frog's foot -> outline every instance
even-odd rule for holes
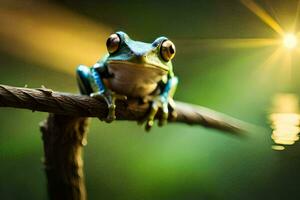
[[[171,114],[171,118],[172,116],[176,117],[176,114],[174,108],[175,104],[172,98],[165,97],[165,96],[160,95],[155,97],[151,100],[151,108],[146,120],[145,130],[148,131],[150,130],[154,123],[155,117],[160,109],[161,109],[162,112],[160,116],[159,117],[158,125],[161,126],[165,125],[167,122],[169,115],[169,111]],[[170,107],[171,109],[168,108]]]
[[[117,94],[116,93],[109,90],[103,93],[98,92],[94,93],[91,93],[90,96],[94,98],[104,99],[107,104],[108,108],[108,114],[106,118],[103,120],[106,121],[108,123],[110,123],[116,119],[115,112],[116,105],[115,103],[117,99],[122,100],[126,100],[127,98],[127,97],[123,95]]]

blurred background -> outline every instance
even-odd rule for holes
[[[135,40],[150,42],[162,35],[169,37],[176,45],[177,51],[174,61],[175,74],[181,79],[175,99],[205,106],[259,126],[261,130],[251,134],[247,139],[236,138],[220,131],[178,124],[171,124],[162,128],[154,127],[149,134],[145,133],[142,127],[133,122],[115,122],[109,125],[93,118],[88,136],[88,143],[84,153],[86,184],[89,199],[142,199],[146,200],[209,199],[299,199],[300,163],[300,144],[296,142],[299,130],[298,99],[300,92],[300,64],[299,60],[300,50],[296,47],[299,3],[295,0],[262,0],[258,1],[242,0],[161,1],[98,1],[62,0],[58,1],[34,0],[0,0],[0,83],[14,86],[45,87],[60,91],[78,93],[74,72],[79,64],[92,65],[106,53],[105,41],[112,32],[119,30],[125,31]],[[31,111],[7,108],[0,108],[0,191],[1,199],[47,199],[46,181],[41,160],[43,156],[43,148],[38,124],[47,117],[47,113],[32,113]],[[291,38],[284,38],[287,33],[293,34]],[[281,144],[294,144],[282,147]],[[283,135],[284,139],[277,139]],[[275,142],[281,146],[274,146]]]

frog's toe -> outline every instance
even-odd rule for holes
[[[146,131],[150,131],[150,130],[154,124],[154,120],[159,108],[158,104],[155,102],[153,102],[151,108],[150,113],[148,115],[146,122],[145,129]]]
[[[150,110],[146,118],[142,118],[144,119],[138,121],[138,124],[141,124],[145,122],[146,120],[145,130],[148,131],[151,129],[154,124],[155,118],[158,112],[159,111],[163,111],[159,114],[158,121],[158,125],[161,126],[165,125],[168,121],[169,118],[171,120],[176,118],[177,117],[177,113],[175,111],[175,102],[170,98],[166,98],[163,96],[155,96],[152,101]]]
[[[91,93],[90,96],[91,97],[99,99],[103,99],[103,94],[99,92],[94,92],[96,93]]]
[[[91,94],[90,95],[90,96],[97,99],[101,99],[105,100],[106,103],[108,108],[108,113],[105,119],[101,119],[108,123],[110,123],[116,119],[115,112],[116,107],[115,102],[115,100],[119,98],[119,96],[116,98],[114,94],[112,92],[108,91],[105,93],[96,92]]]
[[[109,105],[108,106],[108,112],[107,116],[104,120],[108,123],[110,123],[116,119],[115,112],[116,105],[115,104],[111,104]]]
[[[150,131],[154,123],[154,120],[148,120],[145,126],[145,130],[148,131]]]
[[[112,101],[108,102],[108,116],[107,114],[106,122],[110,123],[111,122],[115,120],[116,119],[115,112],[116,106],[115,102],[118,100],[127,100],[127,96],[118,94],[114,92],[111,92],[111,100]]]
[[[168,119],[169,112],[168,107],[168,103],[163,103],[162,108],[162,114],[159,119],[158,124],[160,126],[162,126],[166,124]]]

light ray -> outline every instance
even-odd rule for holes
[[[281,42],[277,39],[269,38],[251,38],[241,39],[235,38],[237,39],[224,39],[219,41],[219,45],[222,47],[233,48],[253,48],[260,47],[273,46],[278,44]]]
[[[262,65],[264,68],[272,66],[276,63],[278,62],[279,58],[281,58],[282,54],[283,56],[283,52],[284,52],[282,47],[278,47],[266,60],[266,61],[262,63]]]
[[[281,22],[277,14],[278,12],[274,9],[273,5],[274,1],[272,3],[272,0],[264,0],[264,1],[266,4],[267,7],[269,7],[264,10],[268,10],[270,14],[278,24],[281,24]]]
[[[281,35],[285,34],[284,33],[283,29],[281,27],[267,12],[256,3],[252,0],[241,0],[242,5],[243,4],[251,11],[257,16],[265,23],[270,27],[276,32]]]
[[[290,83],[292,79],[292,57],[291,52],[289,52],[285,51],[284,54],[282,61],[283,67],[282,65],[283,74],[285,74],[284,78],[285,77],[286,79],[285,80],[288,85],[290,85]]]
[[[295,50],[296,53],[299,54],[300,54],[300,47],[296,47]]]
[[[280,45],[281,41],[282,40],[271,38],[231,38],[203,39],[192,39],[194,38],[188,39],[178,38],[174,40],[176,44],[193,46],[193,48],[189,48],[187,49],[193,50],[199,48],[255,48]]]
[[[265,61],[260,64],[255,73],[259,78],[260,76],[261,81],[265,81],[265,79],[269,77],[270,71],[271,70],[276,68],[273,67],[275,67],[279,60],[282,56],[284,52],[284,50],[281,46],[272,52],[272,53]]]
[[[74,75],[76,66],[82,64],[93,65],[106,51],[105,42],[106,38],[111,32],[110,28],[98,23],[96,23],[85,17],[77,14],[55,5],[44,3],[40,3],[36,6],[26,7],[27,3],[23,6],[7,5],[0,3],[0,48],[6,52],[34,63],[70,74]]]
[[[299,17],[300,9],[300,0],[298,0],[297,8],[295,17],[292,28],[292,31],[295,32],[296,30],[297,25]]]

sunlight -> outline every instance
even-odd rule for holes
[[[268,67],[273,65],[278,62],[281,57],[283,53],[283,49],[284,48],[280,47],[276,49],[266,60],[262,65],[264,67]]]
[[[282,57],[282,61],[283,65],[282,66],[283,74],[285,74],[284,78],[286,79],[282,79],[282,83],[285,80],[287,84],[290,84],[292,80],[292,57],[291,52],[287,51],[284,51],[284,53]]]
[[[298,101],[298,96],[294,94],[279,94],[274,97],[273,102],[273,108],[271,113],[269,117],[273,131],[271,137],[276,145],[272,145],[272,149],[277,150],[283,150],[286,148],[281,145],[291,145],[295,143],[299,139],[300,127],[300,117]],[[299,54],[298,39],[300,32],[296,34],[296,29],[300,7],[300,1],[298,1],[296,13],[292,29],[292,32],[285,32],[281,26],[262,8],[252,0],[240,0],[244,5],[277,33],[281,36],[281,44],[267,59],[263,64],[263,69],[269,68],[275,64],[281,61],[281,68],[283,76],[281,82],[284,80],[288,81],[290,84],[292,77],[292,50],[296,50]]]
[[[271,121],[271,126],[273,130],[271,138],[273,139],[276,144],[283,145],[291,145],[295,143],[295,141],[299,140],[300,125],[299,102],[298,96],[295,94],[284,93],[282,94],[278,94],[274,97],[273,101],[273,105],[272,112],[269,117],[270,123]],[[282,150],[285,149],[277,145],[271,147],[275,150]]]
[[[298,2],[296,12],[295,17],[292,28],[293,32],[297,31],[296,30],[297,25],[300,11],[300,0],[298,0]]]
[[[194,45],[193,48],[189,48],[184,51],[183,53],[190,53],[190,51],[193,51],[198,48],[230,48],[234,49],[239,48],[258,48],[272,46],[276,46],[281,45],[282,41],[280,39],[270,38],[226,38],[206,39],[193,39],[193,40],[186,38],[178,38],[174,40],[176,44],[189,45],[189,46]]]
[[[220,47],[235,48],[252,48],[259,47],[274,46],[279,44],[280,42],[279,40],[271,38],[244,38],[242,39],[236,38],[234,39],[224,39],[219,41],[219,43]]]
[[[111,33],[111,29],[99,23],[94,22],[88,18],[58,6],[47,3],[41,3],[36,6],[26,7],[27,4],[19,7],[8,6],[0,2],[0,34],[1,50],[34,63],[72,75],[74,75],[76,67],[80,64],[93,65],[99,58],[99,56],[106,53],[105,41],[107,36]]]
[[[290,50],[294,49],[297,45],[298,42],[297,39],[296,35],[292,33],[288,33],[284,35],[283,40],[283,44],[286,48]]]
[[[261,78],[266,78],[270,72],[270,70],[274,68],[274,66],[278,63],[282,56],[284,51],[284,48],[281,46],[280,46],[275,50],[273,52],[269,57],[267,57],[265,61],[260,65],[259,66],[258,70],[259,70],[258,74],[262,74]]]
[[[280,25],[262,8],[256,3],[252,0],[241,0],[242,3],[251,11],[257,16],[265,23],[270,27],[276,32],[281,35],[284,35],[284,32]]]

